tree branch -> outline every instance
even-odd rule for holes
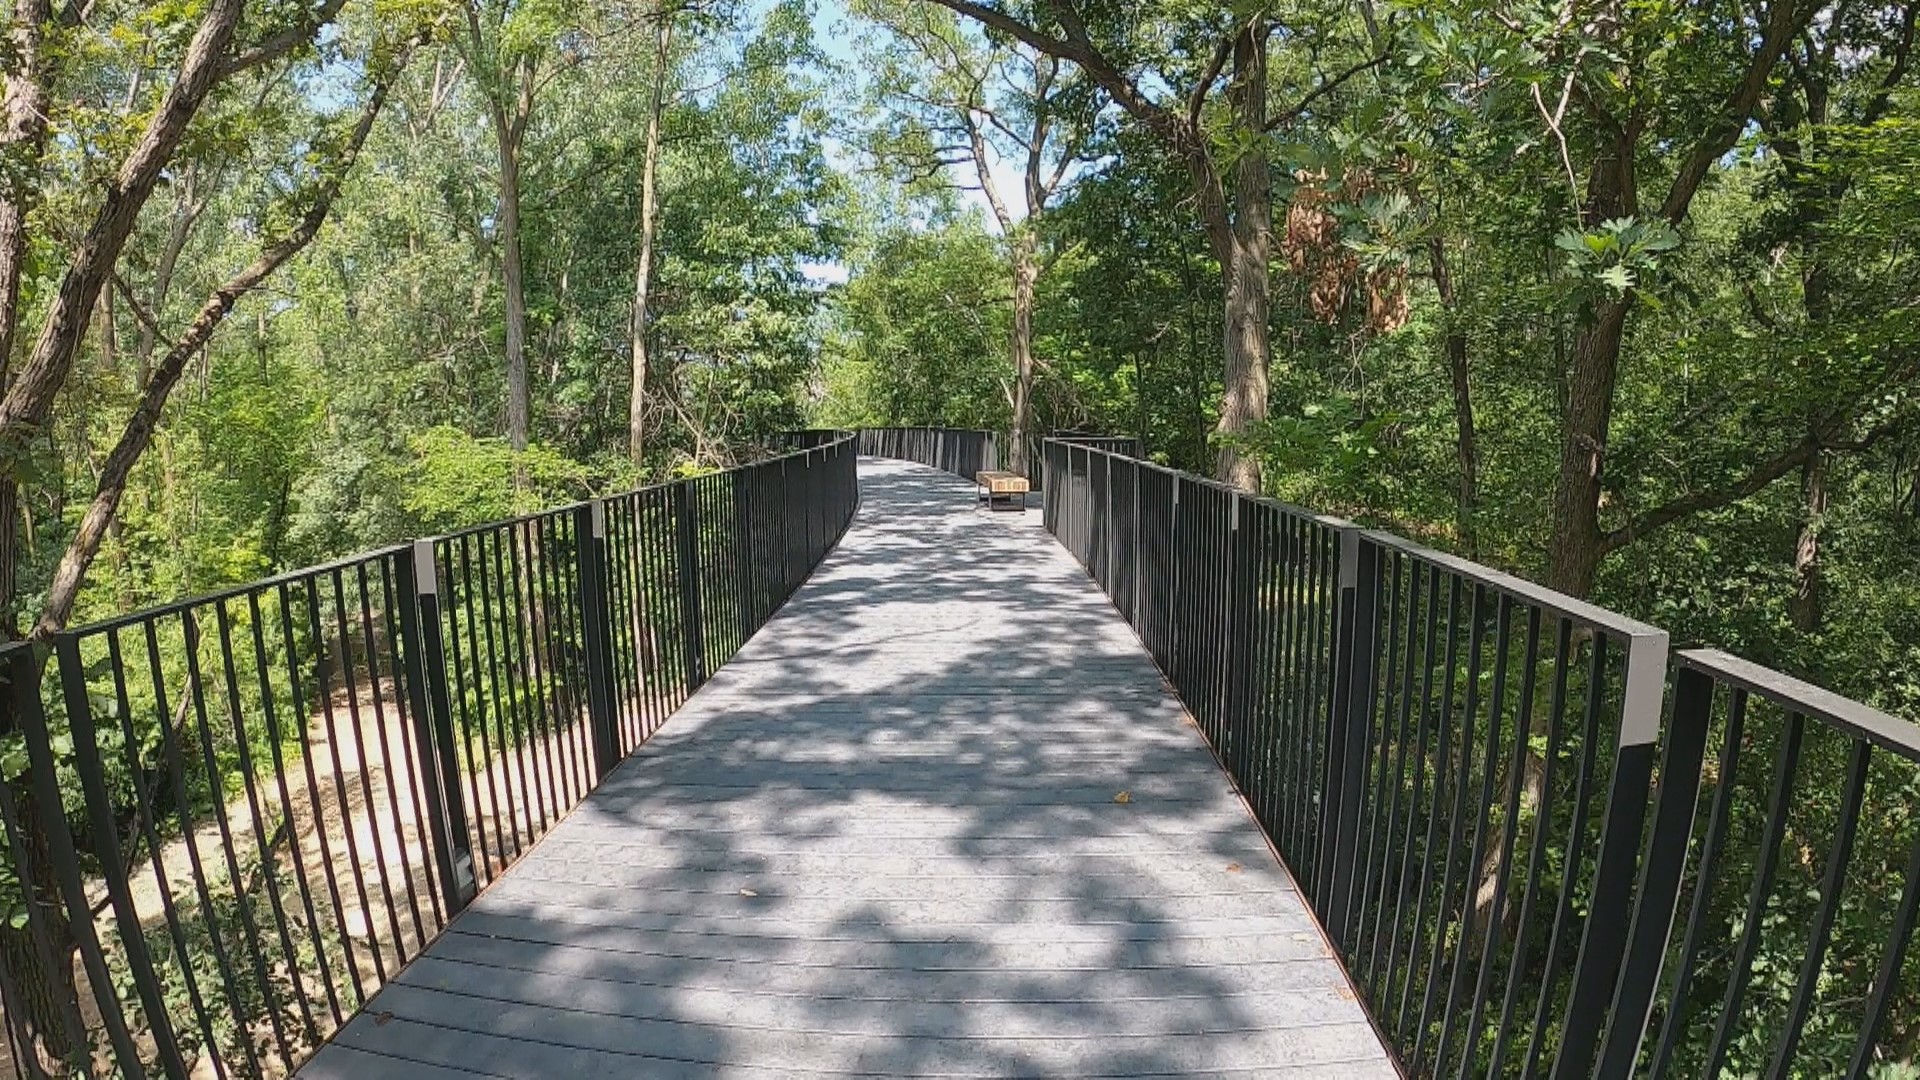
[[[319,6],[300,19],[276,33],[226,59],[217,70],[216,79],[225,79],[248,69],[268,63],[288,54],[300,46],[313,40],[320,29],[332,22],[343,8],[346,0],[321,0]]]
[[[1344,70],[1335,77],[1323,81],[1291,108],[1271,119],[1264,129],[1271,132],[1300,118],[1315,102],[1336,90],[1350,79],[1384,64],[1391,58],[1391,53],[1383,53]]]
[[[1824,451],[1864,452],[1901,427],[1903,418],[1896,418],[1880,425],[1858,440],[1839,440],[1835,429],[1844,421],[1832,421],[1827,425],[1828,437],[1817,431],[1796,444],[1757,464],[1747,473],[1729,484],[1686,494],[1634,517],[1625,525],[1603,535],[1600,550],[1603,557],[1658,529],[1693,515],[1721,508],[1757,493]]]
[[[211,293],[193,322],[175,341],[142,390],[141,399],[105,463],[94,496],[56,570],[31,636],[43,640],[66,627],[86,575],[108,532],[135,466],[151,443],[167,400],[192,357],[201,350],[238,301],[311,243],[321,229],[386,100],[395,73],[376,82],[336,161],[322,176],[307,211],[289,233],[268,243],[253,261]]]
[[[1078,65],[1127,112],[1151,126],[1164,127],[1177,121],[1169,112],[1149,99],[1137,84],[1114,65],[1090,41],[1073,0],[1060,0],[1054,10],[1068,36],[1064,39],[1047,34],[1001,11],[970,0],[932,0],[956,13],[973,19],[988,27],[1005,33],[1037,50]]]
[[[1814,5],[1805,5],[1807,13],[1805,18],[1796,14],[1803,5],[1796,0],[1773,0],[1764,34],[1739,83],[1730,96],[1717,125],[1698,141],[1675,176],[1661,209],[1661,216],[1676,228],[1685,217],[1693,197],[1715,163],[1735,145],[1766,89],[1774,67],[1799,30],[1813,14]]]
[[[1187,109],[1188,123],[1199,125],[1206,98],[1219,78],[1232,54],[1234,42],[1239,32],[1237,25],[1235,31],[1221,39],[1217,44],[1207,66],[1189,94]]]

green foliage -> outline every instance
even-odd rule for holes
[[[834,331],[823,347],[827,384],[840,389],[815,417],[820,424],[847,427],[883,423],[1002,428],[1007,424],[1011,371],[1005,345],[1008,328],[1005,275],[996,243],[977,224],[965,222],[930,231],[900,230],[882,234],[855,264],[855,277],[834,300]]]
[[[407,483],[402,503],[431,531],[447,531],[471,522],[494,521],[526,514],[546,507],[591,496],[586,469],[553,450],[537,445],[516,453],[500,438],[479,439],[444,425],[413,436],[412,444],[417,459]]]
[[[1640,282],[1659,270],[1661,256],[1678,248],[1681,242],[1680,235],[1664,222],[1629,218],[1604,221],[1595,232],[1565,229],[1554,238],[1554,243],[1566,256],[1565,271],[1579,282],[1575,294],[1603,287],[1612,298],[1619,299],[1634,291],[1644,299],[1652,299]]]

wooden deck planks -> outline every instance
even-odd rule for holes
[[[1389,1077],[1395,1074],[1301,900],[1129,629],[1033,516],[1018,519],[976,511],[966,482],[901,462],[863,461],[864,508],[847,538],[787,607],[648,744],[484,895],[300,1072],[306,1080],[384,1080],[389,1077],[1156,1076]]]

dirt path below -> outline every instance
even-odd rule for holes
[[[316,710],[305,726],[304,753],[283,753],[281,762],[259,761],[251,800],[234,776],[225,777],[228,798],[223,815],[194,815],[187,833],[177,817],[161,822],[159,856],[148,851],[128,876],[131,898],[163,981],[183,987],[173,1001],[173,1021],[194,1079],[217,1077],[204,1032],[188,1001],[178,957],[181,938],[193,953],[207,951],[206,899],[211,899],[227,966],[248,995],[259,995],[261,971],[279,1002],[280,1031],[266,1014],[236,1018],[224,995],[213,996],[222,973],[201,955],[194,984],[234,1065],[249,1065],[229,1032],[243,1022],[264,1076],[286,1075],[281,1038],[295,1060],[328,1035],[439,931],[445,912],[427,843],[418,741],[396,704],[390,679],[371,686],[361,678],[357,695],[335,688],[327,709]],[[486,734],[487,768],[460,777],[479,885],[485,885],[577,803],[591,785],[590,743],[584,713],[568,729],[541,732],[502,753],[495,727]],[[104,879],[88,883],[98,934],[110,953],[123,951]],[[99,1029],[90,986],[82,969],[78,985],[91,1029]],[[0,1040],[0,1078],[21,1075],[9,1049]],[[484,755],[477,729],[458,754],[463,763]],[[236,902],[235,870],[249,900],[243,907]]]

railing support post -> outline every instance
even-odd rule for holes
[[[619,762],[622,755],[615,713],[607,541],[607,529],[604,502],[597,498],[574,508],[574,530],[587,684],[587,702],[596,778],[604,778]]]
[[[1669,639],[1665,631],[1648,631],[1628,639],[1623,683],[1622,720],[1586,919],[1562,1028],[1562,1040],[1551,1076],[1556,1080],[1590,1077],[1596,1048],[1620,983],[1629,930],[1642,834],[1648,810],[1668,664]]]
[[[1229,756],[1222,759],[1243,791],[1248,787],[1254,724],[1249,705],[1251,698],[1253,623],[1258,598],[1255,583],[1255,525],[1251,499],[1235,494],[1229,502],[1229,615],[1224,719],[1221,728],[1229,734]]]
[[[401,595],[401,634],[404,640],[409,705],[415,727],[421,781],[428,815],[428,842],[450,916],[464,909],[475,893],[475,876],[453,730],[434,543],[432,539],[417,540],[407,554],[396,558],[398,583]]]
[[[703,616],[700,593],[698,522],[693,506],[691,481],[682,481],[673,488],[679,579],[683,617],[683,637],[689,694],[699,689],[707,679]]]
[[[1361,812],[1366,793],[1366,752],[1370,742],[1371,708],[1376,676],[1379,593],[1379,548],[1365,541],[1359,526],[1346,526],[1340,530],[1336,634],[1316,877],[1323,926],[1336,948],[1344,951],[1352,900]]]
[[[1715,679],[1703,672],[1682,666],[1675,674],[1672,718],[1659,775],[1654,824],[1642,868],[1622,970],[1612,1003],[1596,1076],[1630,1076],[1646,1034],[1672,928],[1692,837],[1715,692]]]
[[[753,510],[750,485],[745,475],[735,474],[731,476],[735,564],[735,587],[736,615],[739,630],[737,639],[743,646],[756,630],[754,614],[756,589],[755,574]]]

